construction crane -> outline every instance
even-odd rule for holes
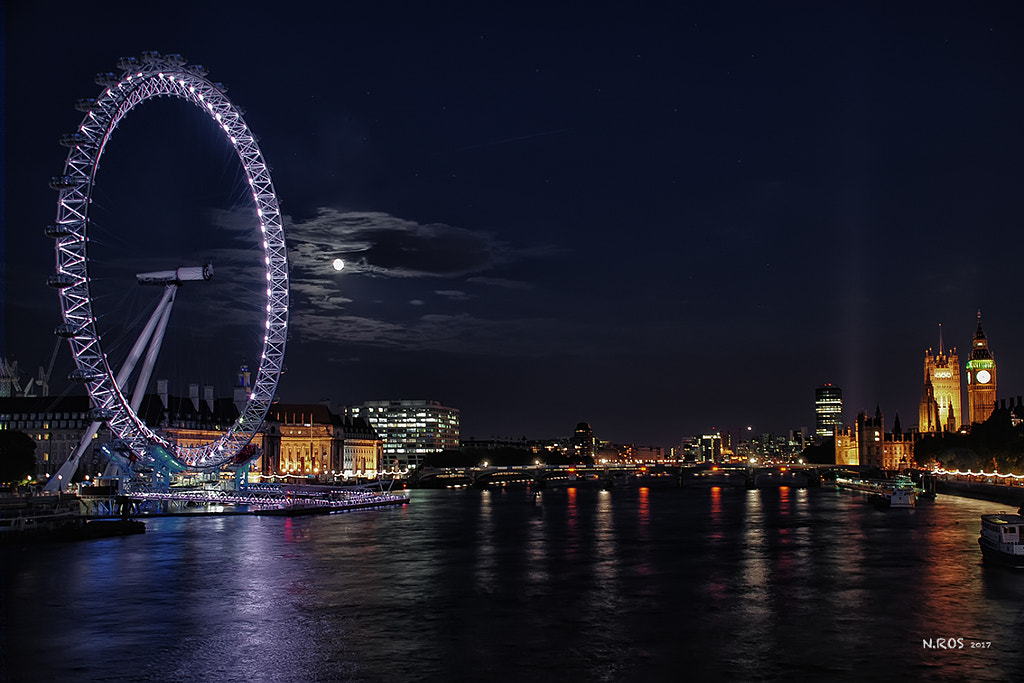
[[[62,340],[58,337],[52,352],[48,367],[44,370],[42,366],[39,367],[37,378],[28,380],[22,393],[22,397],[36,397],[35,390],[37,386],[41,388],[40,396],[49,396],[49,381]],[[15,384],[16,390],[20,390],[16,377]],[[17,367],[15,362],[15,369]]]

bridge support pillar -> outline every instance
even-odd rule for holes
[[[248,475],[249,469],[248,465],[243,465],[236,468],[234,475],[234,491],[243,491],[248,489]]]
[[[820,470],[816,469],[809,469],[805,471],[807,479],[806,487],[811,488],[817,488],[822,486],[822,478]]]
[[[926,473],[921,476],[921,486],[923,493],[931,497],[936,496],[936,476],[932,474]]]

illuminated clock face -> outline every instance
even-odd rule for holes
[[[992,379],[990,374],[987,370],[981,369],[976,374],[976,381],[981,384],[987,384]]]

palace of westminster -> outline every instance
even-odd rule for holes
[[[981,323],[981,311],[965,369],[967,397],[966,414],[963,408],[960,359],[955,348],[947,350],[942,346],[941,327],[938,351],[930,347],[925,353],[922,397],[919,405],[917,429],[902,431],[897,416],[890,432],[886,432],[884,417],[878,408],[872,417],[863,412],[858,415],[855,426],[843,427],[841,421],[842,407],[841,390],[832,384],[819,387],[816,392],[816,435],[820,440],[835,439],[835,464],[876,466],[888,470],[906,469],[914,462],[914,445],[925,435],[966,430],[973,424],[985,422],[997,408],[997,368]]]

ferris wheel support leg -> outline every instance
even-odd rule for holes
[[[118,388],[123,390],[128,378],[134,369],[143,352],[150,341],[155,329],[163,318],[165,309],[173,303],[176,287],[168,286],[165,290],[163,297],[151,315],[146,325],[121,368],[116,379]]]
[[[47,482],[43,490],[50,492],[64,490],[71,484],[81,458],[87,448],[92,441],[102,422],[92,422],[82,437],[77,448],[58,470]]]
[[[140,375],[142,394],[152,372],[156,354],[153,350],[152,342],[156,342],[157,352],[164,334],[177,287],[169,284],[159,304],[155,309],[120,370],[116,379],[118,387],[123,388],[147,345],[150,344],[150,350],[143,370],[145,382]],[[93,422],[83,435],[78,447],[67,459],[55,475],[48,480],[44,488],[45,491],[56,491],[66,489],[71,483],[82,456],[103,422]],[[133,395],[133,410],[137,409],[141,394],[137,403]],[[135,393],[140,394],[138,383]]]
[[[177,285],[171,284],[166,286],[164,296],[154,315],[160,311],[160,318],[152,337],[149,341],[149,348],[133,393],[130,406],[133,412],[137,411],[145,394],[166,331],[167,325],[175,297]]]

